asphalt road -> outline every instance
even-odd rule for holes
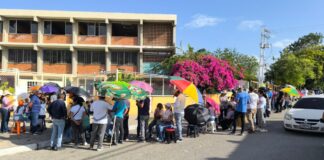
[[[206,134],[196,138],[185,138],[183,142],[179,143],[164,144],[156,143],[139,143],[132,141],[110,148],[107,145],[101,152],[87,150],[87,148],[83,148],[75,149],[70,146],[66,146],[65,150],[57,151],[43,150],[21,153],[15,155],[0,157],[0,159],[11,160],[24,160],[28,159],[39,160],[49,160],[47,159],[64,160],[111,159],[138,160],[180,160],[184,159],[189,160],[198,160],[202,159],[211,160],[221,160],[225,159],[242,160],[323,160],[324,154],[324,135],[315,134],[288,132],[282,128],[282,120],[283,114],[273,116],[267,125],[268,133],[263,133],[247,134],[243,136],[233,135],[228,135],[227,132],[220,132],[213,134]]]

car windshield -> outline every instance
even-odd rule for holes
[[[295,104],[295,106],[293,108],[311,109],[319,109],[324,110],[324,98],[304,98],[300,100]]]

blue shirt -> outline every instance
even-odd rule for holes
[[[39,113],[41,109],[41,105],[39,97],[35,95],[34,94],[31,98],[31,103],[33,103],[31,112],[34,112]]]
[[[268,91],[267,94],[268,98],[271,99],[273,95],[271,91]]]
[[[247,92],[241,92],[236,95],[236,99],[238,102],[237,101],[236,111],[246,113],[247,111],[247,105],[250,98]]]
[[[113,107],[113,109],[115,112],[115,116],[119,118],[124,118],[124,114],[125,110],[127,107],[125,100],[118,100],[120,101],[116,101]]]

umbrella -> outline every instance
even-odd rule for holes
[[[61,88],[60,85],[56,84],[58,83],[51,82],[47,82],[49,83],[45,83],[44,86],[53,86],[59,88]]]
[[[208,103],[215,109],[217,113],[220,113],[220,108],[219,104],[218,104],[212,99],[213,98],[207,97],[205,98],[207,103]]]
[[[190,105],[185,108],[185,113],[184,117],[188,122],[189,124],[198,125],[204,125],[208,121],[210,117],[209,110],[206,108],[198,104],[192,104],[194,105]]]
[[[29,94],[27,93],[22,93],[17,96],[19,100],[20,99],[24,99],[29,98]]]
[[[172,76],[174,77],[171,77],[170,83],[174,85],[182,92],[193,99],[196,103],[203,104],[204,101],[203,100],[202,95],[196,86],[191,82],[181,78],[182,79],[176,78],[178,79],[173,78],[176,76]]]
[[[288,87],[281,89],[281,91],[288,94],[292,96],[300,96],[296,88]]]
[[[30,89],[32,91],[37,91],[42,87],[40,86],[31,86]]]
[[[143,100],[148,96],[148,92],[141,88],[137,87],[131,85],[129,88],[134,99],[139,100]]]
[[[57,93],[59,90],[60,89],[55,86],[49,85],[45,85],[41,87],[40,90],[44,93]]]
[[[123,81],[106,81],[104,82],[97,82],[95,86],[98,91],[101,95],[103,95],[120,99],[129,99],[131,96],[132,95],[130,89],[129,90],[130,84]]]
[[[71,93],[77,96],[81,96],[90,97],[90,94],[86,91],[83,89],[79,87],[76,87],[71,86],[63,88],[65,89],[67,93]]]
[[[147,92],[151,94],[153,91],[153,89],[149,84],[142,81],[138,81],[134,80],[135,81],[130,82],[131,85],[142,89]]]

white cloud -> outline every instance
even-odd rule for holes
[[[193,16],[192,15],[192,19],[189,23],[185,24],[185,27],[192,28],[200,28],[205,27],[218,25],[220,23],[224,21],[225,20],[220,18],[214,17],[213,17],[201,14],[197,14]]]
[[[294,41],[290,39],[283,39],[278,41],[277,41],[273,43],[273,47],[282,49],[286,47],[292,43]]]
[[[265,24],[260,20],[243,20],[245,21],[241,21],[238,27],[239,29],[244,30],[254,30],[258,29]]]

